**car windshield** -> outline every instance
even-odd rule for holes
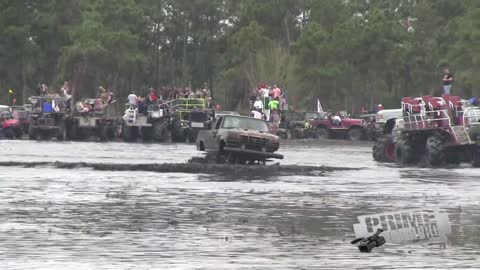
[[[309,112],[307,113],[306,114],[306,119],[318,119],[320,118],[318,113],[314,112]]]
[[[224,123],[223,124],[223,128],[237,128],[249,130],[254,130],[258,131],[267,132],[269,131],[268,125],[262,120],[252,118],[242,117],[225,117]]]
[[[238,112],[230,111],[220,111],[216,113],[219,115],[239,115],[239,114]]]

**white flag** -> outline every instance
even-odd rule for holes
[[[323,111],[324,113],[323,108],[319,99],[317,99],[317,112],[322,113]]]

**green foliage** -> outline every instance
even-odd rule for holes
[[[123,97],[133,89],[140,92],[150,86],[170,85],[199,87],[206,82],[211,86],[216,102],[229,109],[244,108],[251,90],[260,82],[279,85],[288,90],[290,105],[300,111],[319,97],[328,108],[358,111],[364,105],[370,107],[375,103],[394,104],[404,95],[439,94],[443,67],[448,66],[455,74],[454,93],[466,96],[479,94],[480,80],[476,74],[480,66],[480,5],[478,1],[424,0],[420,1],[398,0],[240,0],[5,0],[0,3],[0,78],[0,94],[13,87],[21,100],[33,94],[36,83],[47,82],[54,91],[66,80],[72,82],[77,98],[95,95],[98,84],[115,89],[117,97]],[[6,95],[0,95],[0,101],[5,102]]]

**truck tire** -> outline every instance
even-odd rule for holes
[[[34,127],[35,126],[30,125],[29,128],[28,133],[30,141],[31,140],[36,140],[38,136],[38,132],[37,131]]]
[[[319,127],[317,129],[318,138],[321,139],[329,139],[331,137],[330,130],[327,128],[323,126]]]
[[[394,144],[392,136],[383,136],[378,139],[374,145],[372,151],[373,159],[378,162],[392,163],[395,162],[395,158],[394,154],[395,150],[395,144]]]
[[[426,144],[425,151],[425,155],[427,163],[432,166],[440,166],[445,165],[447,161],[447,157],[445,149],[445,142],[443,138],[437,135],[433,135],[428,138]]]
[[[472,166],[476,168],[480,168],[480,146],[475,145],[474,148],[472,155]]]
[[[57,136],[57,140],[62,141],[66,139],[67,135],[67,131],[66,126],[64,121],[61,121],[59,124],[59,130]]]
[[[141,130],[142,140],[145,141],[151,141],[153,137],[153,128],[151,127],[142,127]]]
[[[15,132],[13,128],[7,128],[3,130],[4,136],[8,139],[14,139],[15,137]]]
[[[110,125],[103,125],[100,127],[100,131],[98,132],[98,136],[101,142],[102,141],[107,141],[113,139],[114,135],[114,127]]]
[[[408,165],[416,163],[418,161],[416,153],[412,143],[407,139],[402,138],[400,139],[399,139],[395,145],[394,156],[395,154],[395,162],[400,165]]]
[[[172,124],[171,135],[172,142],[182,142],[182,143],[186,142],[186,137],[179,121],[175,120],[174,120]]]
[[[16,127],[14,130],[16,140],[17,139],[22,139],[23,133],[23,129],[20,127]]]
[[[124,125],[122,131],[122,136],[124,140],[124,141],[128,142],[132,142],[136,140],[137,138],[137,129],[136,127],[132,127]]]
[[[168,129],[166,125],[160,122],[156,122],[153,126],[153,140],[157,142],[164,142],[168,140],[169,134]]]
[[[365,138],[365,134],[363,129],[359,127],[352,127],[347,133],[347,139],[353,141],[359,141],[364,139]]]
[[[72,123],[70,130],[70,138],[73,140],[79,141],[84,139],[85,135],[85,133],[76,123]]]
[[[46,131],[40,130],[39,129],[37,138],[40,140],[46,141],[51,139],[52,135],[51,137],[51,133],[50,131]]]

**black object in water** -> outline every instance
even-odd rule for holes
[[[378,247],[379,247],[385,244],[386,242],[385,238],[379,235],[383,232],[383,229],[378,229],[376,233],[370,236],[365,238],[365,237],[358,238],[351,241],[351,244],[357,244],[357,246],[360,252],[367,253],[371,252],[373,248]]]

